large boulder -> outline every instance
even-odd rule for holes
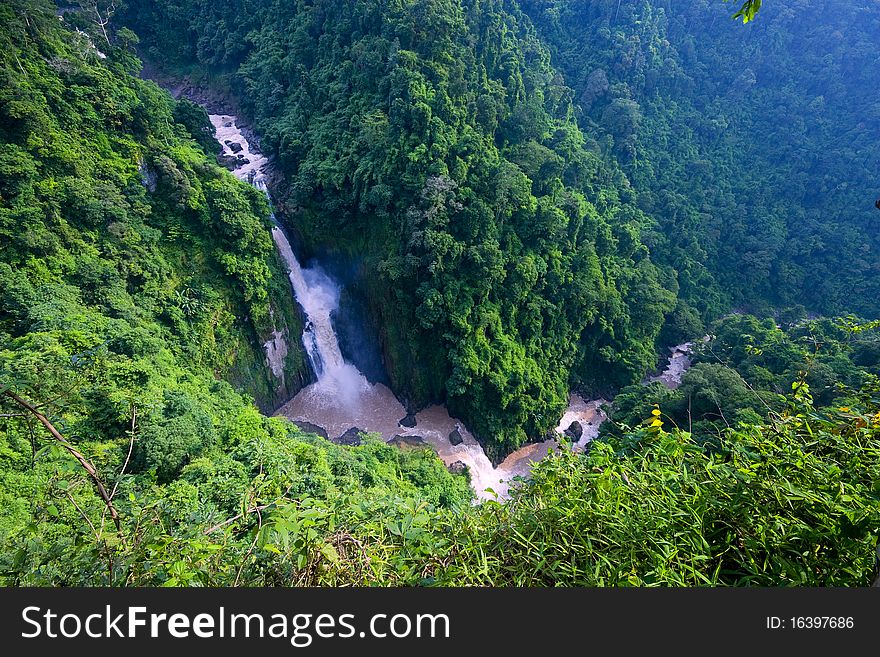
[[[407,449],[418,448],[426,446],[427,444],[421,436],[417,436],[395,435],[392,439],[388,441],[388,445],[393,445],[403,449]]]
[[[235,171],[241,164],[241,163],[236,157],[229,155],[222,154],[217,156],[218,162],[220,165],[226,168],[231,171]]]
[[[414,428],[417,424],[417,420],[415,414],[409,412],[406,416],[399,421],[399,425],[403,427],[410,428]]]
[[[461,432],[461,427],[457,424],[454,430],[448,434],[448,438],[452,446],[456,446],[463,443],[463,436]]]
[[[314,434],[329,440],[329,434],[323,427],[306,421],[292,421],[295,425],[307,433]]]
[[[364,431],[356,427],[352,427],[332,442],[342,445],[351,446],[358,446],[362,444],[361,435]]]
[[[565,434],[574,442],[579,442],[583,434],[583,427],[579,421],[573,421],[565,431]]]
[[[463,475],[469,473],[469,468],[464,462],[460,461],[456,461],[448,466],[448,470],[451,474],[458,475]]]

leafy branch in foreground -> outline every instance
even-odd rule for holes
[[[762,6],[762,0],[746,0],[741,7],[733,16],[734,19],[742,17],[743,23],[748,23],[755,19],[756,15]],[[729,2],[729,0],[725,0],[725,2]]]
[[[99,495],[103,501],[117,529],[121,533],[121,525],[118,512],[112,501],[112,496],[107,491],[94,465],[85,456],[69,443],[44,414],[40,412],[36,406],[8,389],[2,392],[21,407],[30,413],[47,429],[54,439],[60,443],[80,464],[92,480]]]

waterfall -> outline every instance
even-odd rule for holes
[[[319,380],[328,372],[342,367],[344,362],[339,346],[337,337],[331,323],[331,313],[338,308],[339,290],[332,280],[319,270],[303,270],[295,256],[291,246],[283,230],[277,224],[271,231],[278,250],[288,267],[290,280],[296,299],[304,311],[307,320],[303,335],[303,344],[314,371]]]
[[[306,319],[302,337],[302,343],[318,382],[324,403],[350,407],[358,404],[360,392],[369,387],[369,383],[355,367],[344,360],[335,331],[332,325],[331,314],[339,308],[340,287],[319,268],[304,269],[299,262],[286,235],[273,214],[272,235],[279,253],[288,267],[291,286],[296,300],[302,309]],[[265,170],[268,160],[261,154],[254,151],[236,124],[235,116],[211,115],[210,119],[215,128],[216,137],[223,147],[225,158],[235,159],[234,175],[262,191],[270,201]]]
[[[340,291],[336,283],[318,268],[304,270],[299,263],[283,230],[277,224],[273,229],[272,234],[280,254],[288,266],[291,285],[296,299],[302,308],[306,318],[302,339],[304,347],[317,378],[325,400],[331,403],[349,407],[359,404],[359,393],[370,387],[368,381],[354,366],[344,361],[330,316],[338,307]]]
[[[331,438],[337,438],[352,428],[379,434],[386,440],[404,437],[431,446],[447,466],[465,464],[470,472],[472,487],[480,499],[495,497],[506,498],[517,477],[529,477],[533,463],[560,449],[554,439],[528,445],[512,454],[496,468],[488,459],[481,445],[467,429],[441,405],[430,406],[417,413],[417,427],[403,426],[398,422],[407,412],[391,390],[382,384],[370,384],[358,369],[344,360],[330,317],[339,305],[340,287],[318,267],[304,269],[300,264],[283,229],[275,222],[272,235],[279,253],[287,265],[292,291],[306,318],[302,339],[304,348],[318,381],[303,389],[278,412],[292,420],[307,422],[324,428]],[[232,116],[210,115],[217,139],[223,146],[225,160],[235,165],[234,175],[268,194],[265,169],[269,161],[258,152],[253,151]],[[582,450],[598,433],[598,428],[604,418],[601,408],[602,400],[586,401],[572,394],[569,407],[556,432],[561,433],[575,420],[583,425],[583,437],[577,447]],[[462,440],[453,444],[449,437],[454,430]]]

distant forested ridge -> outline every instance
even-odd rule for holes
[[[659,221],[660,232],[647,238],[653,258],[676,268],[683,298],[705,315],[743,306],[761,312],[799,305],[814,313],[856,312],[875,317],[880,313],[880,217],[873,205],[880,191],[880,105],[877,101],[878,67],[876,36],[880,31],[880,13],[874,3],[831,0],[764,3],[758,18],[746,27],[728,19],[730,6],[708,0],[680,3],[638,1],[623,3],[618,11],[608,3],[561,0],[525,0],[521,3],[574,91],[580,125],[585,131],[598,132],[637,190],[639,208]]]

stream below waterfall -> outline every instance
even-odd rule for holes
[[[292,291],[306,318],[302,342],[318,381],[302,390],[276,413],[292,420],[319,426],[332,438],[338,438],[352,428],[379,434],[388,442],[402,436],[401,442],[429,444],[448,467],[459,462],[469,469],[473,488],[479,499],[506,498],[517,477],[528,478],[532,464],[560,448],[556,439],[529,444],[508,456],[498,467],[494,467],[471,432],[442,405],[432,405],[416,414],[414,427],[404,427],[399,422],[408,412],[388,387],[380,383],[372,384],[354,365],[344,360],[330,316],[339,306],[340,286],[318,267],[302,268],[284,231],[276,224],[272,232],[278,250],[288,268]],[[269,161],[248,143],[233,115],[209,115],[227,162],[235,161],[234,175],[268,194],[266,169]],[[586,400],[573,393],[566,411],[555,431],[560,437],[575,421],[581,424],[582,434],[572,448],[583,450],[598,434],[600,425],[606,418],[600,407],[608,402],[604,399]],[[688,356],[691,344],[674,346],[667,370],[651,380],[661,381],[669,387],[676,387],[690,364]],[[277,372],[287,348],[278,335],[264,346],[268,365]],[[455,446],[449,439],[456,429],[463,441]]]

